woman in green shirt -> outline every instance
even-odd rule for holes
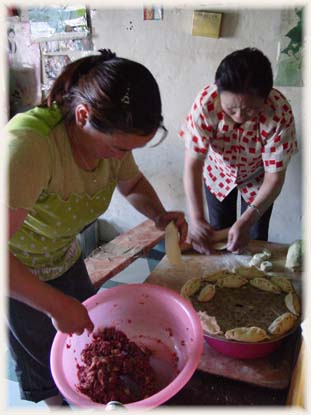
[[[66,333],[82,334],[84,330],[93,331],[93,324],[86,309],[81,302],[95,293],[86,270],[76,236],[85,226],[93,221],[107,209],[115,187],[140,212],[154,221],[161,230],[173,219],[178,227],[182,242],[186,239],[187,225],[182,212],[167,212],[150,183],[140,171],[133,158],[132,150],[146,145],[160,132],[167,132],[162,123],[160,91],[154,77],[143,65],[117,56],[109,50],[100,50],[100,54],[82,58],[69,64],[55,82],[42,105],[12,118],[6,126],[9,148],[9,218],[10,230],[9,245],[10,263],[9,334],[11,351],[16,363],[16,371],[20,385],[22,399],[38,402],[44,400],[49,406],[62,404],[62,400],[52,379],[49,366],[49,353],[56,329]]]

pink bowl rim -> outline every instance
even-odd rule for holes
[[[279,342],[261,344],[259,343],[251,343],[243,344],[239,343],[235,344],[233,343],[229,344],[210,338],[209,339],[205,338],[205,340],[212,348],[216,350],[220,353],[235,359],[255,359],[265,357],[269,355],[274,352],[281,346],[282,340],[277,341]]]
[[[149,283],[137,283],[133,284],[126,284],[110,288],[102,291],[89,298],[83,302],[87,309],[89,310],[95,307],[98,301],[106,297],[111,297],[114,293],[118,294],[118,292],[131,289],[136,289],[144,291],[150,289],[154,293],[159,292],[159,294],[170,296],[179,303],[189,316],[194,333],[197,333],[193,340],[193,345],[194,353],[191,353],[184,367],[171,383],[157,393],[146,399],[123,405],[129,409],[152,409],[162,404],[172,397],[185,386],[197,368],[202,355],[204,342],[203,331],[199,317],[192,304],[175,291],[169,288]],[[52,345],[50,357],[50,362],[52,374],[58,373],[57,364],[57,356],[63,349],[70,334],[57,332]],[[99,407],[103,408],[106,405],[90,401],[91,405],[82,406],[76,396],[77,395],[70,387],[68,397],[69,402],[78,407],[91,408]],[[65,388],[68,391],[67,381],[56,379],[53,374],[54,381],[62,394]],[[65,391],[65,398],[67,394]]]

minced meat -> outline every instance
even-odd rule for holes
[[[79,383],[76,385],[79,391],[86,395],[94,402],[105,404],[111,401],[118,401],[124,404],[133,402],[144,399],[158,392],[155,373],[149,362],[152,351],[145,347],[140,347],[134,342],[129,340],[123,332],[112,327],[106,327],[93,334],[92,342],[85,347],[81,354],[81,359],[84,365],[77,364]]]

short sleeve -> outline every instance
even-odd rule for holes
[[[118,172],[117,177],[118,181],[124,181],[129,180],[134,177],[139,173],[139,169],[137,165],[133,156],[132,152],[128,152],[122,160]]]
[[[50,175],[50,168],[49,145],[46,137],[41,136],[29,130],[22,131],[12,131],[7,133],[8,145],[8,181],[9,186],[8,203],[11,208],[17,208],[32,209],[43,189],[47,187]]]
[[[198,94],[185,121],[181,127],[179,132],[179,136],[184,139],[186,148],[191,150],[191,151],[196,158],[205,159],[208,150],[209,144],[214,134],[215,128],[216,101],[218,95],[215,86],[213,87],[207,86]]]
[[[262,151],[262,155],[265,171],[269,173],[275,173],[286,169],[290,160],[292,155],[298,151],[298,146],[296,136],[295,124],[293,114],[290,105],[285,98],[279,92],[279,96],[281,101],[276,110],[270,122],[262,125],[261,130],[261,137],[263,138],[264,144]]]

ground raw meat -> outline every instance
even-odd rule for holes
[[[121,331],[117,330],[113,327],[106,327],[93,334],[92,342],[85,347],[81,354],[81,359],[84,365],[77,364],[79,383],[76,385],[79,391],[86,395],[94,402],[105,404],[111,401],[118,401],[124,404],[134,402],[149,397],[158,391],[155,373],[149,362],[151,351],[147,348],[140,347],[135,343],[129,340],[125,334]]]

